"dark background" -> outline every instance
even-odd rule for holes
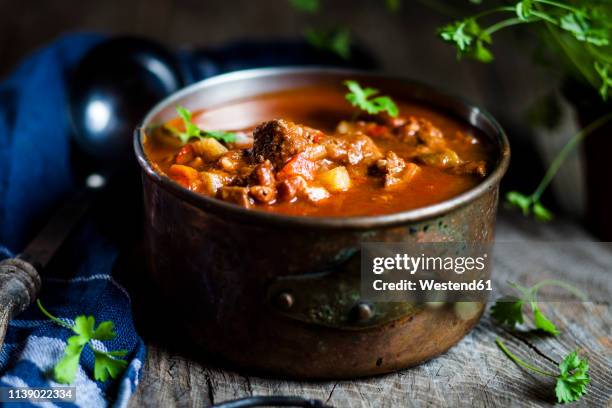
[[[476,8],[467,1],[404,0],[401,9],[395,13],[388,11],[383,0],[322,0],[322,10],[314,15],[299,13],[291,7],[288,0],[131,0],[94,1],[78,0],[44,0],[20,2],[13,0],[0,0],[0,77],[5,77],[20,59],[66,32],[83,31],[140,35],[154,38],[173,48],[214,47],[241,40],[299,39],[307,26],[347,25],[352,29],[354,39],[373,53],[380,62],[382,70],[423,81],[475,102],[493,113],[506,129],[513,145],[513,159],[523,165],[513,165],[504,185],[530,192],[542,175],[542,166],[526,116],[528,108],[557,84],[559,75],[532,62],[539,45],[534,39],[506,32],[495,38],[495,62],[487,65],[469,61],[457,61],[454,50],[436,37],[436,29],[464,12],[475,12]]]

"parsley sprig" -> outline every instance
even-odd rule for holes
[[[378,95],[380,90],[368,87],[364,88],[357,82],[353,80],[346,80],[344,83],[350,91],[345,96],[346,100],[356,107],[370,114],[377,114],[383,112],[387,112],[391,117],[396,117],[399,113],[398,107],[389,96],[384,96]]]
[[[184,127],[184,131],[181,131],[169,125],[163,125],[168,130],[180,140],[182,145],[185,145],[191,138],[198,138],[202,139],[207,138],[213,138],[227,143],[236,141],[236,133],[217,130],[204,130],[192,121],[192,113],[187,109],[181,106],[177,106],[176,109],[177,113],[182,120]]]
[[[72,326],[54,316],[44,308],[38,299],[37,304],[42,313],[52,321],[61,326],[73,331],[76,334],[68,338],[63,357],[54,367],[53,371],[55,380],[63,384],[71,384],[75,379],[81,355],[86,346],[90,347],[94,355],[94,378],[98,381],[104,382],[108,380],[109,376],[114,379],[121,374],[127,365],[127,361],[118,358],[127,355],[127,350],[104,351],[93,348],[92,340],[104,341],[113,340],[116,336],[113,321],[103,321],[95,328],[95,320],[93,316],[80,315],[76,317]]]
[[[492,316],[499,322],[510,326],[513,328],[518,324],[524,323],[524,314],[523,310],[525,305],[529,305],[533,314],[535,327],[548,333],[557,336],[560,332],[552,321],[546,317],[541,310],[537,301],[537,293],[542,287],[549,286],[555,286],[560,287],[568,291],[584,301],[586,301],[586,297],[581,291],[570,285],[562,281],[554,280],[545,280],[527,288],[512,282],[507,283],[520,293],[520,297],[505,297],[498,300],[493,306],[491,310]]]
[[[470,17],[456,21],[441,28],[438,33],[443,40],[454,45],[457,50],[458,58],[467,57],[486,63],[493,61],[493,55],[489,47],[492,43],[493,34],[507,27],[537,23],[545,28],[548,36],[572,65],[576,72],[598,90],[602,99],[606,101],[612,88],[612,3],[599,1],[521,0],[510,6],[495,7]],[[519,208],[525,215],[533,215],[538,221],[550,221],[554,215],[541,202],[541,197],[567,157],[585,137],[597,130],[612,119],[612,112],[599,118],[572,137],[554,160],[534,192],[528,195],[515,191],[508,192],[506,199],[511,206]],[[488,21],[497,16],[504,16],[483,27],[483,21]]]
[[[552,377],[556,379],[555,394],[559,403],[567,403],[576,401],[586,393],[590,378],[588,373],[589,369],[589,365],[587,360],[579,357],[577,350],[570,353],[558,364],[558,373],[549,372],[539,368],[522,360],[509,351],[505,344],[498,338],[495,342],[501,350],[513,361],[518,365],[528,370],[547,376]]]
[[[351,55],[351,37],[350,30],[345,27],[339,27],[328,30],[312,28],[307,29],[304,34],[306,41],[315,48],[321,50],[331,52],[346,60],[350,59]]]
[[[566,41],[558,35],[569,35],[583,45],[582,49],[588,54],[590,67],[585,67],[583,59],[570,58],[591,83],[598,82],[599,91],[605,100],[608,95],[608,90],[612,80],[612,61],[608,47],[611,43],[612,29],[610,22],[610,6],[591,4],[587,7],[580,7],[568,2],[548,0],[521,0],[515,2],[513,6],[501,6],[490,9],[473,16],[456,21],[441,28],[438,33],[443,40],[454,45],[457,50],[458,58],[467,57],[486,63],[493,61],[493,55],[489,48],[492,43],[492,34],[508,27],[526,24],[539,23],[546,26],[554,38],[561,42]],[[486,27],[482,27],[479,21],[488,20],[493,16],[505,16]],[[564,46],[565,52],[570,51]]]

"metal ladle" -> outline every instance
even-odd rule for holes
[[[70,80],[69,108],[74,130],[74,138],[86,159],[94,162],[94,171],[86,175],[83,187],[72,197],[67,200],[41,231],[18,256],[0,262],[0,348],[3,344],[9,320],[23,311],[37,298],[41,285],[40,274],[76,225],[80,222],[97,195],[106,184],[109,176],[130,161],[133,130],[155,103],[184,85],[180,69],[172,54],[156,43],[141,38],[121,37],[102,42],[90,50],[81,62]]]

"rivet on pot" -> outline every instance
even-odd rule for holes
[[[354,306],[351,312],[353,319],[358,322],[363,322],[368,320],[373,317],[374,313],[373,307],[366,303],[359,303]]]
[[[293,295],[287,292],[282,292],[276,296],[275,303],[276,306],[281,309],[286,310],[290,309],[292,307],[294,303],[294,299]]]

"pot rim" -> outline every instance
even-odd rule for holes
[[[314,229],[357,230],[390,227],[413,223],[437,217],[468,204],[499,184],[508,167],[510,158],[510,148],[506,134],[498,122],[486,111],[460,97],[440,91],[426,84],[399,76],[388,75],[383,73],[352,69],[321,67],[272,67],[241,70],[219,75],[196,82],[168,96],[154,106],[144,118],[141,125],[136,128],[134,138],[134,149],[139,164],[147,177],[173,195],[203,210],[240,220],[244,222],[285,227],[298,227]],[[293,75],[291,74],[322,75],[355,75],[401,82],[419,89],[430,95],[434,95],[435,99],[423,101],[433,106],[440,105],[439,101],[452,102],[454,112],[450,112],[484,133],[498,144],[498,160],[493,171],[475,187],[449,199],[432,205],[395,213],[367,216],[333,217],[301,216],[287,215],[255,209],[248,209],[186,189],[169,178],[158,173],[154,170],[144,151],[143,144],[144,132],[154,116],[166,107],[191,94],[203,91],[208,87],[238,80],[249,80],[278,75]],[[490,125],[496,134],[490,134],[476,124],[477,119],[483,120]],[[466,115],[458,112],[460,108],[470,113]]]

